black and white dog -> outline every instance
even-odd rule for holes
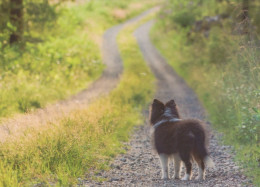
[[[214,167],[214,163],[210,157],[206,148],[206,133],[204,125],[201,121],[193,119],[189,119],[185,120],[181,119],[175,102],[174,100],[170,100],[165,104],[155,98],[150,109],[150,123],[154,129],[153,133],[154,143],[155,148],[159,156],[161,162],[162,170],[162,179],[168,179],[168,162],[171,157],[174,161],[174,167],[175,173],[173,177],[176,179],[179,179],[179,174],[181,163],[182,161],[185,165],[186,169],[186,175],[181,179],[186,180],[190,180],[192,175],[191,171],[192,167],[192,162],[194,159],[197,163],[199,168],[199,174],[197,179],[201,180],[205,179],[205,166],[210,167]]]

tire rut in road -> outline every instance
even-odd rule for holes
[[[138,28],[135,33],[138,43],[145,59],[148,64],[155,75],[157,79],[157,91],[156,97],[164,101],[167,101],[173,98],[177,103],[180,109],[181,115],[185,118],[197,118],[205,121],[205,111],[198,99],[196,95],[190,87],[186,84],[184,80],[177,75],[177,74],[167,62],[160,54],[150,41],[149,35],[149,31],[152,25],[153,25],[153,21],[150,21]],[[231,154],[231,147],[219,145],[217,139],[214,135],[211,135],[209,149],[211,155],[217,167],[214,170],[207,172],[207,176],[206,181],[202,182],[194,181],[187,182],[183,181],[179,181],[175,182],[174,180],[166,182],[166,184],[170,185],[176,183],[176,185],[203,186],[238,186],[242,185],[245,186],[248,181],[233,161]],[[193,172],[197,175],[197,171]]]
[[[150,142],[150,129],[147,123],[140,127],[136,128],[135,133],[133,134],[130,142],[126,144],[127,153],[116,157],[111,166],[111,170],[98,173],[96,176],[106,178],[108,181],[98,182],[85,180],[83,182],[85,186],[94,186],[98,185],[103,186],[196,186],[200,187],[203,186],[207,187],[212,186],[252,186],[247,178],[241,173],[241,169],[233,162],[232,155],[230,151],[232,147],[220,145],[217,140],[219,135],[211,135],[210,140],[209,151],[216,165],[216,169],[207,171],[205,181],[198,181],[194,180],[197,175],[197,168],[193,169],[193,179],[192,181],[184,181],[171,179],[166,181],[160,179],[161,175],[161,170],[158,157],[155,152],[154,152]],[[134,34],[140,47],[140,49],[148,65],[156,76],[157,82],[157,90],[156,98],[166,101],[174,98],[179,106],[183,118],[198,118],[205,121],[205,112],[196,95],[191,88],[189,88],[183,79],[178,76],[172,68],[160,54],[152,44],[149,37],[149,31],[154,21],[150,21],[138,28]],[[173,175],[172,166],[171,164],[170,176]],[[146,111],[146,119],[148,116],[148,111]]]

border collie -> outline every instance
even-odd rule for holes
[[[168,179],[168,161],[171,157],[174,161],[174,168],[175,172],[173,178],[179,179],[180,167],[182,161],[185,165],[186,169],[186,173],[182,180],[190,180],[192,176],[191,170],[192,168],[192,162],[194,159],[197,163],[199,170],[198,180],[205,180],[205,166],[210,167],[214,167],[214,163],[210,157],[206,148],[206,133],[204,125],[201,121],[193,119],[181,119],[175,102],[174,100],[170,100],[165,104],[155,98],[150,109],[150,123],[154,129],[153,134],[153,141],[155,149],[159,155],[161,163],[162,171],[162,179]]]

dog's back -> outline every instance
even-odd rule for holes
[[[172,122],[166,122],[159,127],[155,129],[154,134],[154,140],[155,148],[158,153],[159,154],[163,153],[168,154],[172,154],[185,151],[186,150],[190,150],[191,153],[202,158],[206,157],[207,156],[206,145],[206,133],[204,128],[201,122],[197,120],[180,120],[182,121]]]

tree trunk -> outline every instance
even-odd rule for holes
[[[249,7],[249,0],[243,0],[242,5],[242,13],[243,11],[242,16],[242,20],[244,20],[248,19],[248,17],[249,13],[248,15]]]
[[[243,0],[242,3],[242,12],[241,19],[243,27],[243,30],[244,34],[248,33],[249,29],[249,0]]]
[[[21,41],[23,36],[23,0],[10,0],[10,20],[12,24],[13,25],[17,28],[16,29],[10,36],[10,44],[17,43]]]

